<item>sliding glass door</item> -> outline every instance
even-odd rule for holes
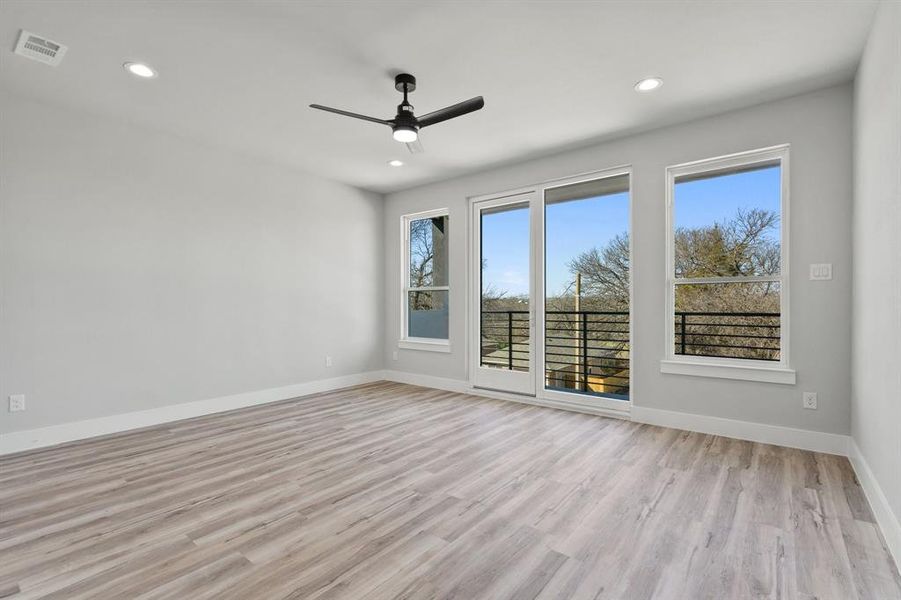
[[[472,381],[475,386],[532,395],[560,402],[618,410],[628,408],[630,389],[631,322],[629,170],[625,169],[543,184],[519,194],[473,201],[472,298]]]

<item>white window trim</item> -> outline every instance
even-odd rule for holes
[[[666,253],[665,356],[659,365],[662,373],[788,384],[796,384],[796,372],[790,368],[789,285],[789,251],[790,245],[789,230],[789,144],[776,146],[671,166],[666,168]],[[745,277],[727,278],[735,282],[760,281],[779,281],[780,287],[780,361],[776,362],[740,359],[688,356],[675,354],[675,332],[674,319],[675,305],[674,208],[675,181],[679,177],[749,165],[778,159],[781,169],[781,242],[780,276]],[[691,283],[720,282],[722,278],[680,279],[683,284]]]
[[[451,350],[450,339],[443,339],[412,337],[408,335],[408,292],[413,291],[445,291],[450,292],[450,286],[433,286],[410,288],[409,283],[410,247],[409,240],[410,225],[412,221],[443,216],[449,217],[449,211],[446,207],[416,213],[406,214],[401,217],[401,250],[400,287],[401,291],[400,306],[400,331],[398,343],[398,347],[403,349],[449,353]],[[450,251],[450,242],[448,237],[448,259]]]

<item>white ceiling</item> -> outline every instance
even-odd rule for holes
[[[382,193],[664,124],[719,112],[851,79],[873,18],[874,1],[639,2],[422,2],[130,1],[3,1],[0,7],[0,89],[125,120],[276,161]],[[479,94],[486,98],[484,110],[423,130],[425,154],[410,156],[404,146],[392,140],[389,128],[308,109],[314,102],[390,119],[400,99],[391,76],[401,69],[415,74],[420,88],[410,97],[419,115]],[[70,46],[61,66],[54,68],[12,54],[20,27]],[[144,81],[128,75],[120,66],[127,60],[145,60],[160,71],[159,79]],[[655,93],[637,94],[631,86],[649,74],[664,78],[665,85]],[[407,161],[400,169],[385,165],[393,157]]]

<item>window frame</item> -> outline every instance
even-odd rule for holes
[[[442,286],[434,286],[414,287],[410,286],[410,226],[413,221],[447,216],[449,228],[449,211],[446,207],[432,210],[402,215],[400,220],[401,230],[401,262],[400,335],[398,341],[398,348],[439,352],[450,352],[450,328],[448,323],[448,339],[413,337],[409,336],[408,325],[409,302],[408,298],[411,291],[446,291],[448,295],[448,304],[450,300],[450,237],[446,237],[447,245],[447,260],[448,285]]]
[[[790,384],[794,384],[796,379],[795,371],[790,368],[790,338],[789,315],[790,298],[789,273],[790,224],[789,217],[789,158],[790,144],[770,147],[674,165],[666,168],[666,251],[665,356],[661,363],[661,372],[666,373]],[[776,276],[678,278],[675,273],[675,204],[675,185],[678,178],[756,165],[769,162],[778,162],[780,167],[781,193],[780,236],[780,274]],[[683,284],[761,282],[776,282],[780,283],[780,358],[779,362],[751,359],[692,356],[675,354],[675,286]]]

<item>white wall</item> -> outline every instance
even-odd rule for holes
[[[386,368],[461,380],[468,378],[465,354],[466,254],[466,197],[507,190],[540,181],[626,164],[633,165],[634,254],[633,259],[635,333],[633,358],[634,380],[633,398],[636,405],[842,434],[850,431],[850,356],[851,87],[844,85],[602,144],[388,195],[385,214],[385,267],[388,284],[385,320]],[[798,371],[797,385],[764,384],[660,374],[659,361],[664,355],[665,224],[664,177],[667,165],[791,142],[791,322],[792,366]],[[396,348],[399,331],[399,219],[402,214],[443,207],[450,208],[451,354],[441,354]],[[828,283],[807,281],[808,263],[833,262],[835,279]],[[801,390],[819,391],[819,410],[812,411],[801,408]],[[397,350],[397,362],[389,357]]]
[[[12,414],[0,409],[1,433],[288,385],[377,369],[382,367],[382,200],[379,195],[122,123],[52,108],[6,94],[0,96],[2,115],[2,195],[0,201],[0,399],[19,392],[27,395],[27,411]],[[325,369],[325,354],[334,356],[334,367]]]
[[[884,1],[880,6],[855,82],[854,126],[855,130],[854,189],[853,371],[852,435],[894,513],[896,557],[901,562],[901,454],[901,3]],[[889,524],[882,523],[889,538]]]

